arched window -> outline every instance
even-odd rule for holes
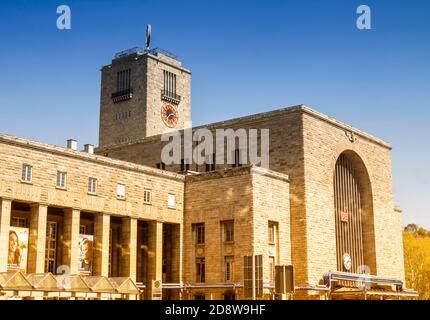
[[[357,273],[369,272],[376,273],[375,245],[373,224],[373,204],[370,180],[365,165],[359,156],[355,153],[351,151],[346,151],[340,155],[336,163],[334,177],[334,198],[336,235],[337,265],[338,271]]]

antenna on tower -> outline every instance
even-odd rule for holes
[[[149,24],[147,25],[146,34],[146,51],[149,51],[150,44],[151,32],[151,25]]]

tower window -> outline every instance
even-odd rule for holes
[[[168,93],[172,94],[176,94],[176,75],[172,73],[165,70],[164,71],[164,90]]]
[[[117,92],[122,92],[130,89],[131,81],[131,69],[127,69],[116,73],[118,74],[117,75]]]
[[[164,80],[164,84],[161,96],[162,100],[164,100],[170,102],[174,104],[179,104],[181,98],[180,96],[176,94],[176,74],[173,73],[165,70],[163,72]]]
[[[117,81],[116,92],[112,93],[112,98],[114,103],[118,103],[132,98],[133,92],[131,88],[131,69],[128,69],[117,72]]]

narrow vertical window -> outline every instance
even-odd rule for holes
[[[57,187],[60,188],[64,189],[66,188],[66,184],[67,174],[66,172],[57,171]]]
[[[46,234],[45,257],[45,272],[55,273],[56,269],[57,247],[57,222],[52,221],[48,221],[47,223]]]
[[[177,85],[176,83],[177,79],[176,74],[173,73],[165,70],[163,70],[163,77],[164,79],[163,84],[162,95],[162,99],[170,102],[176,104],[176,105],[180,103],[181,97],[177,94],[176,89],[177,91]]]
[[[199,283],[204,283],[205,281],[205,258],[197,258],[196,261],[196,282]]]
[[[199,224],[194,224],[195,236],[195,242],[197,245],[204,244],[205,242],[205,224],[203,223],[197,223]]]
[[[255,287],[256,297],[262,297],[263,293],[263,255],[256,255],[255,258]]]
[[[144,204],[151,204],[152,198],[151,190],[147,189],[144,189]]]
[[[168,195],[168,207],[171,208],[175,208],[175,195],[170,193]]]
[[[233,281],[233,269],[234,257],[232,256],[226,256],[224,259],[224,277],[226,282]]]
[[[274,256],[270,256],[269,259],[269,280],[270,282],[274,282],[275,265],[275,258]]]
[[[32,166],[28,165],[23,165],[22,170],[22,181],[29,182],[33,181],[32,180]]]
[[[277,235],[278,223],[276,222],[269,221],[268,226],[268,240],[269,244],[276,244],[277,240]]]
[[[125,199],[126,192],[125,185],[121,183],[118,183],[117,186],[117,198],[121,199]]]
[[[127,69],[125,70],[124,70],[117,72],[117,92],[121,92],[125,91],[130,90],[131,86],[131,69]]]
[[[88,185],[88,193],[92,194],[96,194],[97,192],[97,179],[95,178],[89,178]]]
[[[234,241],[234,221],[232,220],[230,221],[226,221],[222,222],[224,231],[224,242],[230,242]]]

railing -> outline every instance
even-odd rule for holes
[[[131,99],[133,95],[133,90],[131,89],[126,89],[128,90],[117,91],[119,92],[112,93],[111,97],[114,103],[115,103]]]
[[[176,93],[171,92],[166,90],[162,90],[161,93],[161,99],[175,104],[179,104],[181,100],[181,96],[176,94]]]
[[[117,59],[125,57],[129,55],[136,54],[144,54],[145,52],[145,50],[143,48],[139,47],[133,47],[135,48],[128,49],[120,52],[116,54],[115,53],[114,59]]]
[[[335,280],[356,282],[364,284],[390,285],[396,286],[397,291],[401,291],[403,286],[403,282],[401,280],[365,274],[360,274],[341,272],[329,272],[323,276],[324,282],[328,288],[332,289],[332,281]]]
[[[164,55],[175,60],[178,60],[178,56],[172,53],[160,48],[156,48],[148,50],[140,47],[136,47],[129,49],[119,52],[114,55],[114,59],[117,59],[125,57],[130,55],[137,54],[142,55],[146,53],[147,52],[154,55],[158,55],[159,53]]]
[[[155,48],[150,50],[149,49],[149,53],[153,54],[154,55],[158,55],[158,53],[160,53],[166,56],[175,60],[178,60],[178,56],[177,56],[172,53],[160,48]]]

